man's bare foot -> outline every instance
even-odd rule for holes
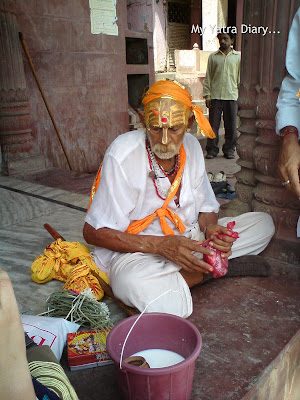
[[[18,400],[22,399],[31,400],[36,399],[26,357],[26,349],[25,345],[24,332],[12,284],[7,273],[0,268],[0,372],[0,395],[1,399]]]

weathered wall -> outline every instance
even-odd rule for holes
[[[96,171],[107,147],[116,136],[128,130],[128,104],[124,31],[127,27],[126,2],[119,0],[117,6],[119,36],[91,35],[89,4],[88,0],[21,0],[1,0],[0,5],[1,9],[15,13],[19,30],[23,33],[31,57],[41,84],[68,153],[72,165],[76,171]],[[46,155],[47,165],[67,168],[67,164],[61,147],[24,53],[23,54],[27,90],[31,112],[32,133],[36,150]]]
[[[146,32],[153,32],[153,40],[154,62],[155,72],[161,72],[165,71],[167,63],[167,54],[166,31],[166,7],[163,3],[163,1],[156,2],[156,0],[127,0],[127,15],[128,29],[135,31]]]
[[[228,7],[228,0],[218,0],[218,26],[221,27],[227,26]]]
[[[153,34],[154,52],[154,62],[155,72],[161,72],[165,71],[167,63],[167,53],[166,30],[166,9],[161,0],[160,2],[154,5],[154,30]]]
[[[216,51],[218,48],[217,32],[216,29],[218,25],[218,10],[219,0],[202,0],[202,25],[204,32],[202,39],[203,43],[203,51]]]
[[[136,31],[140,31],[153,32],[153,14],[152,10],[153,8],[152,4],[152,0],[127,0],[127,9],[128,15],[127,19],[128,25],[128,29]]]

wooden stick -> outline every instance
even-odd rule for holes
[[[45,223],[44,226],[45,229],[49,232],[52,237],[56,240],[60,238],[61,240],[65,241],[65,239],[53,228],[49,225],[49,224]]]
[[[110,297],[113,301],[123,309],[129,316],[132,316],[140,313],[137,309],[128,306],[124,304],[121,300],[116,298],[114,295],[112,290],[109,284],[106,283],[98,274],[91,270],[92,275],[96,277],[96,278],[99,282],[106,296]],[[49,224],[45,223],[44,228],[49,232],[52,237],[56,240],[59,238],[64,241],[66,240],[52,227]]]
[[[48,112],[51,119],[56,132],[61,145],[64,153],[67,160],[68,165],[71,171],[72,170],[73,170],[64,145],[59,132],[58,127],[57,127],[55,122],[53,116],[46,99],[42,88],[37,75],[33,64],[29,53],[25,42],[23,34],[19,31],[19,37],[23,48],[25,53],[31,69],[37,84]]]

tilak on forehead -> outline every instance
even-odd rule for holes
[[[208,121],[204,115],[202,109],[198,106],[192,104],[192,99],[189,93],[179,84],[168,80],[163,81],[159,81],[150,87],[143,99],[146,127],[151,126],[167,127],[183,124],[187,125],[190,111],[195,115],[196,122],[198,127],[197,134],[201,134],[210,138],[214,138],[215,135]]]

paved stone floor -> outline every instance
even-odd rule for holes
[[[195,324],[201,333],[203,340],[203,346],[196,363],[192,396],[192,400],[230,400],[241,399],[254,384],[262,372],[296,333],[299,326],[299,267],[281,262],[270,258],[273,274],[267,278],[246,277],[242,278],[227,278],[210,281],[193,289],[194,311],[189,320]],[[46,299],[53,292],[61,289],[62,282],[52,281],[42,285],[32,282],[30,278],[30,267],[35,257],[43,253],[45,246],[52,242],[52,238],[43,227],[44,223],[49,223],[68,240],[85,243],[82,236],[82,229],[89,198],[88,194],[94,177],[88,174],[80,175],[51,168],[45,173],[24,175],[16,178],[0,176],[1,216],[0,232],[1,254],[1,267],[7,270],[12,280],[21,312],[36,314],[43,310]],[[68,367],[65,351],[61,361],[81,400],[118,400],[119,398],[113,365],[72,372]],[[206,161],[207,171],[216,172],[224,170],[233,185],[235,180],[235,174],[239,169],[234,160],[226,160],[220,155],[215,159]],[[107,300],[114,323],[124,318],[124,314],[112,301]]]

